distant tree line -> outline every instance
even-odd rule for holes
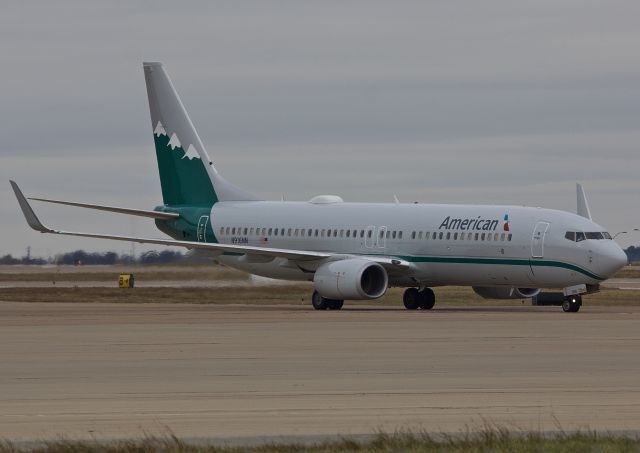
[[[191,263],[196,262],[206,261],[206,257],[193,252],[185,252],[169,250],[145,252],[137,256],[133,256],[129,254],[120,254],[111,251],[107,252],[87,252],[83,250],[74,251],[60,254],[47,258],[36,258],[32,257],[28,254],[20,258],[13,257],[10,253],[0,257],[0,265],[41,265],[45,264],[68,265],[99,265],[132,264],[152,265],[157,264],[170,264],[174,263],[187,262]]]

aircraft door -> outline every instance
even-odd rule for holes
[[[206,242],[206,228],[209,220],[209,216],[201,216],[198,222],[197,231],[197,241],[200,242]]]
[[[366,228],[365,235],[365,247],[369,248],[373,248],[375,240],[374,235],[375,237],[375,226],[369,226]]]
[[[547,231],[550,225],[548,222],[540,221],[542,222],[537,222],[534,228],[532,236],[531,249],[531,254],[532,258],[537,259],[542,259],[544,256],[544,239]]]
[[[377,241],[377,247],[380,248],[385,248],[386,246],[386,239],[387,227],[385,226],[380,226],[378,230],[378,234],[376,235]]]

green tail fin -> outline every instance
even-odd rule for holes
[[[211,206],[219,201],[231,201],[256,200],[257,198],[226,181],[216,170],[203,145],[169,77],[161,63],[143,63],[157,158],[164,205]]]

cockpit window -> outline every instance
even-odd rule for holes
[[[611,235],[607,232],[576,232],[570,231],[565,233],[565,239],[572,241],[579,242],[583,241],[587,239],[591,240],[595,240],[612,239]]]

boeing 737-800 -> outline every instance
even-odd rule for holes
[[[605,229],[592,221],[584,191],[578,184],[578,215],[563,211],[519,206],[379,203],[346,203],[339,196],[321,195],[304,202],[264,201],[226,181],[215,168],[162,64],[143,63],[163,202],[153,210],[143,210],[39,198],[35,200],[153,218],[158,228],[173,239],[147,238],[54,230],[42,224],[15,182],[11,183],[28,224],[38,232],[181,247],[210,251],[223,264],[255,274],[278,279],[312,281],[315,289],[311,299],[315,309],[341,309],[345,299],[357,300],[378,299],[391,287],[406,287],[403,303],[407,309],[432,309],[436,301],[432,287],[447,285],[468,285],[485,298],[521,299],[534,297],[544,288],[558,288],[557,305],[570,312],[578,311],[582,303],[581,294],[597,291],[600,283],[628,263],[626,255]]]

